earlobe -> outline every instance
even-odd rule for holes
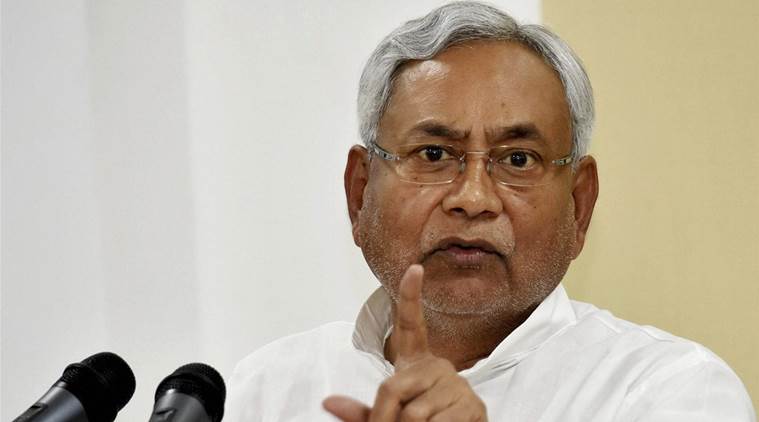
[[[363,197],[368,178],[368,151],[362,146],[358,145],[354,145],[349,152],[344,175],[344,184],[347,202],[349,216],[351,223],[354,242],[357,246],[361,246],[360,231],[360,212],[363,206]]]
[[[576,228],[575,257],[579,255],[584,245],[585,239],[599,191],[599,187],[596,160],[591,156],[586,156],[581,159],[575,174],[573,190],[574,208],[574,215]]]

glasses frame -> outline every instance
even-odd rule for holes
[[[535,184],[523,184],[509,183],[492,178],[493,159],[490,155],[490,151],[463,151],[463,154],[457,159],[460,161],[458,174],[450,180],[441,182],[423,182],[407,180],[403,179],[394,167],[395,174],[399,176],[401,181],[418,184],[431,185],[439,185],[453,183],[466,168],[466,158],[468,154],[483,155],[487,156],[487,173],[496,183],[507,186],[528,187],[543,186],[549,183]],[[404,158],[387,150],[372,141],[368,146],[368,150],[370,159],[375,154],[384,160],[397,163]],[[563,157],[549,161],[549,163],[559,167],[572,163],[574,159],[571,152]],[[428,144],[431,145],[438,145],[458,149],[450,145],[442,144]]]

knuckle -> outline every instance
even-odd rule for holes
[[[400,418],[401,422],[426,421],[430,415],[430,411],[429,407],[423,404],[416,403],[412,402],[404,407],[401,412]]]
[[[453,373],[444,377],[445,381],[444,382],[456,391],[459,397],[465,397],[471,394],[474,394],[469,384],[466,379],[461,376],[457,373]]]
[[[454,416],[452,416],[444,414],[438,414],[433,416],[433,417],[429,419],[429,422],[461,422],[461,420]]]
[[[456,376],[456,381],[459,387],[464,390],[468,391],[471,394],[476,397],[474,391],[472,390],[470,385],[468,381],[464,378],[460,376]]]
[[[388,378],[379,385],[377,396],[385,399],[397,397],[399,393],[398,392],[398,387],[397,383],[394,378]]]
[[[398,318],[398,328],[402,330],[412,330],[416,329],[419,324],[418,319],[413,315],[406,313],[399,313]]]
[[[435,358],[435,360],[434,365],[442,372],[456,372],[454,366],[449,360],[440,358]]]
[[[487,410],[485,404],[479,397],[475,396],[472,404],[473,414],[473,421],[486,421]]]

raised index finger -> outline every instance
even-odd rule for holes
[[[396,312],[395,328],[398,342],[398,357],[404,360],[411,359],[428,351],[426,323],[424,319],[421,298],[423,274],[423,266],[415,264],[409,267],[401,280],[399,290],[400,297]]]

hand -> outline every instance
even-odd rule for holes
[[[400,282],[400,298],[397,308],[393,335],[396,341],[398,354],[395,360],[395,374],[386,379],[379,387],[373,407],[369,407],[351,398],[340,396],[331,396],[323,401],[324,408],[344,422],[393,422],[430,421],[434,422],[453,421],[487,421],[485,405],[473,391],[466,380],[460,376],[449,361],[435,356],[428,351],[427,330],[422,311],[421,297],[423,270],[422,265],[411,265]]]

